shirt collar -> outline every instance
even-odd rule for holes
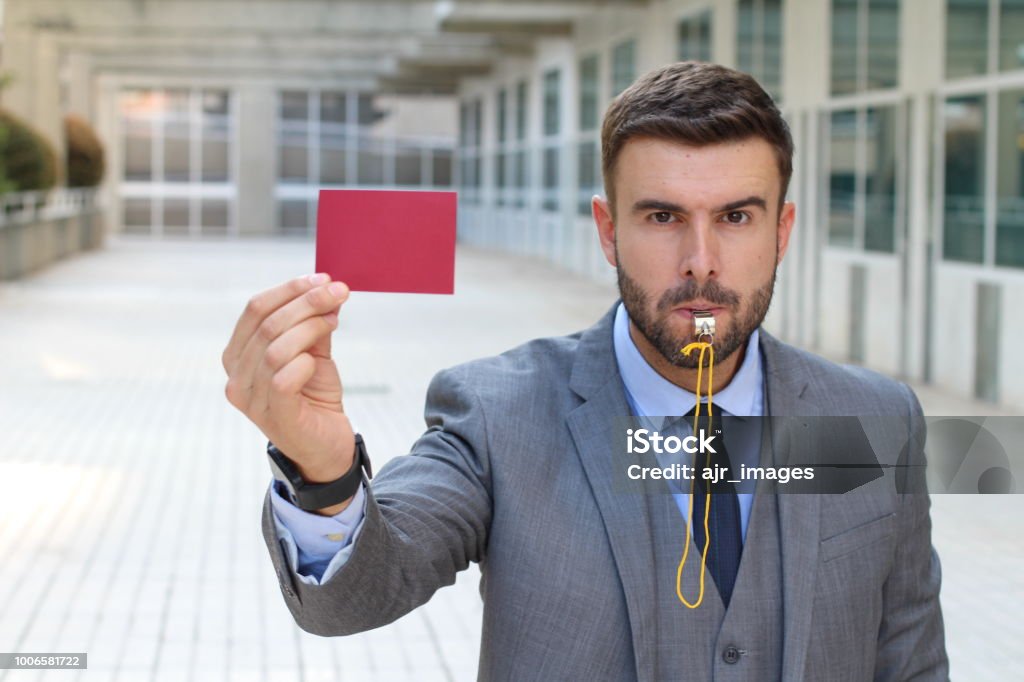
[[[672,416],[684,414],[695,404],[696,395],[668,381],[649,365],[637,348],[629,333],[629,317],[621,301],[616,311],[613,330],[613,342],[616,359],[627,393],[638,412],[646,416]],[[756,328],[749,338],[743,362],[727,386],[714,394],[714,404],[724,412],[736,416],[761,416],[763,411],[763,378],[759,348],[759,332]]]

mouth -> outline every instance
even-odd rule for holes
[[[692,321],[695,312],[706,312],[717,318],[721,315],[726,312],[727,308],[710,304],[697,303],[692,303],[673,309],[672,313],[680,316],[684,319]]]

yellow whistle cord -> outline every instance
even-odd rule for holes
[[[701,557],[699,584],[699,593],[695,602],[690,602],[683,596],[681,586],[682,576],[690,548],[690,525],[692,521],[693,511],[694,488],[697,471],[695,467],[694,475],[691,479],[686,528],[686,533],[683,554],[677,570],[676,583],[676,593],[679,600],[688,608],[697,608],[702,602],[705,590],[706,560],[710,542],[709,523],[709,511],[711,503],[710,486],[708,489],[703,520],[705,541]],[[698,368],[695,411],[693,429],[694,434],[698,434],[698,418],[701,412],[701,390],[705,355],[708,354],[707,409],[709,430],[711,426],[713,396],[713,382],[714,350],[711,343],[703,342],[695,342],[687,345],[680,351],[688,357],[694,349],[700,349]],[[706,466],[710,466],[710,453],[708,453]]]

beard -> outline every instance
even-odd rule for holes
[[[752,293],[745,310],[741,310],[742,297],[736,292],[723,287],[713,279],[700,286],[693,280],[689,280],[677,287],[664,292],[659,299],[653,312],[650,306],[650,296],[626,273],[618,260],[616,270],[620,294],[630,319],[648,342],[673,366],[689,369],[698,369],[699,354],[684,355],[681,350],[686,344],[697,340],[695,329],[683,335],[674,334],[670,329],[669,318],[673,314],[672,309],[691,300],[700,299],[728,309],[733,313],[733,321],[725,329],[719,321],[713,344],[716,363],[725,360],[742,347],[764,320],[771,302],[777,271],[773,269],[769,282]]]

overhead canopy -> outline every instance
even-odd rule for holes
[[[550,2],[511,0],[469,0],[461,2],[428,0],[203,0],[92,0],[88,2],[6,2],[5,29],[23,36],[25,28],[53,43],[57,53],[72,52],[87,59],[92,73],[157,74],[183,78],[262,77],[308,82],[318,82],[398,93],[453,94],[461,78],[486,75],[501,59],[530,56],[539,37],[571,35],[574,23],[600,7],[611,5],[642,6],[643,0],[557,0]],[[19,47],[9,43],[5,51]]]

